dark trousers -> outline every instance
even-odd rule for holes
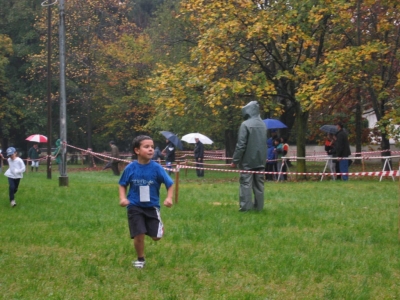
[[[19,185],[20,181],[20,178],[15,179],[13,178],[8,178],[9,188],[9,197],[10,203],[12,200],[16,200],[14,199],[14,195],[18,190]]]
[[[198,177],[204,177],[204,169],[199,169],[197,168],[202,168],[204,167],[203,162],[203,158],[200,158],[196,159],[196,173]]]
[[[119,168],[118,165],[119,167],[119,162],[112,162],[112,163],[111,167],[114,174],[115,175],[119,176],[120,174]]]
[[[286,160],[282,162],[283,164],[282,168],[282,172],[287,172],[287,164]],[[284,174],[280,176],[283,176],[283,180],[285,180],[286,182],[287,178],[287,174]]]
[[[266,163],[265,171],[268,172],[276,172],[276,164],[274,163]],[[275,174],[266,174],[265,177],[266,180],[269,181],[274,181],[275,179]]]
[[[340,170],[339,161],[336,161],[335,166],[336,173],[340,173]],[[337,175],[336,178],[337,180],[341,180],[341,175]]]
[[[339,164],[340,172],[343,173],[348,173],[348,167],[349,161],[345,159],[341,160],[340,159]],[[347,181],[348,179],[348,175],[342,175],[341,177],[342,181]]]

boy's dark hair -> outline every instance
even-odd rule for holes
[[[133,153],[135,148],[140,148],[141,142],[144,140],[153,140],[150,136],[142,135],[138,136],[133,139],[132,145],[133,149]]]
[[[335,124],[337,125],[341,128],[345,127],[344,126],[343,122],[339,121]]]

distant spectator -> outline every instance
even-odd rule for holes
[[[204,147],[203,143],[198,139],[200,138],[195,138],[196,144],[195,143],[194,155],[196,162],[196,173],[198,177],[204,177],[204,167],[203,163],[204,157]]]
[[[120,175],[119,166],[119,160],[120,156],[118,147],[116,146],[114,141],[110,141],[109,146],[110,144],[111,150],[111,154],[109,155],[113,158],[110,160],[111,164],[111,168],[113,172],[114,175],[118,176]]]
[[[32,172],[34,167],[36,168],[36,172],[38,171],[39,163],[39,156],[41,153],[41,151],[38,146],[38,143],[34,143],[32,147],[30,148],[28,152],[28,157],[30,161],[31,159],[31,170]]]
[[[285,169],[284,159],[281,158],[284,156],[285,156],[284,148],[284,144],[282,139],[281,138],[277,138],[276,137],[275,142],[276,147],[275,152],[277,156],[277,168],[278,172],[283,172],[287,171]],[[278,181],[283,181],[285,180],[283,174],[278,174],[277,179],[278,177]]]
[[[172,164],[175,160],[175,146],[172,142],[167,139],[166,140],[167,146],[166,146],[162,152],[162,153],[165,157],[167,168],[172,169]],[[171,171],[168,171],[169,175],[171,175]]]
[[[274,142],[272,138],[272,137],[267,140],[267,160],[265,168],[265,171],[268,172],[272,173],[273,172],[277,172],[277,165],[276,154],[274,150],[275,148]],[[266,174],[265,179],[268,181],[274,181],[276,177],[276,174]]]
[[[337,130],[336,137],[336,147],[335,145],[336,153],[337,158],[338,156],[339,163],[340,173],[348,173],[349,164],[349,160],[347,159],[351,154],[351,152],[348,139],[348,135],[346,131],[344,131],[343,127],[343,123],[339,122],[336,125],[338,132]],[[341,178],[344,182],[348,180],[348,174],[344,175],[342,174]]]
[[[61,174],[61,162],[62,158],[61,153],[61,140],[59,139],[58,138],[55,144],[56,144],[56,148],[54,152],[52,154],[55,158],[55,160],[58,166],[59,171]]]
[[[0,173],[2,172],[2,168],[4,163],[3,159],[4,161],[4,157],[2,153],[2,150],[0,150]]]
[[[325,150],[328,156],[330,157],[327,162],[332,175],[332,179],[335,180],[336,167],[336,163],[334,162],[332,158],[334,153],[335,153],[335,136],[331,133],[329,133],[326,138],[325,143]]]
[[[164,160],[164,157],[161,152],[161,151],[157,145],[155,149],[154,148],[154,153],[152,159],[152,160],[156,161],[160,163],[163,158]]]

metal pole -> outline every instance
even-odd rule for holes
[[[64,4],[64,0],[59,0],[59,14],[60,18],[59,29],[59,34],[60,68],[60,128],[61,150],[61,164],[59,182],[59,186],[68,186],[68,178],[66,170],[66,145],[67,141],[66,106],[66,100],[65,77],[65,23]]]
[[[177,162],[176,170],[175,175],[175,191],[174,204],[177,204],[179,199],[179,177],[180,169],[179,164],[181,163]]]
[[[47,8],[48,10],[48,46],[47,69],[47,135],[48,139],[47,146],[47,178],[50,179],[52,178],[51,167],[51,150],[52,138],[51,140],[52,132],[52,122],[51,99],[51,82],[52,78],[51,65],[51,21],[52,17],[50,4]]]

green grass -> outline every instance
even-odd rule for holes
[[[166,231],[163,239],[157,243],[146,237],[146,252],[147,264],[144,270],[136,270],[131,265],[135,253],[128,231],[125,209],[118,206],[118,178],[107,172],[69,172],[69,187],[59,187],[57,172],[50,181],[44,172],[26,174],[16,195],[17,208],[10,208],[8,200],[8,187],[6,177],[0,176],[1,199],[0,208],[1,231],[0,240],[0,299],[400,299],[400,247],[398,237],[398,220],[399,184],[390,180],[378,181],[377,177],[346,182],[319,181],[275,183],[265,183],[265,209],[261,212],[238,213],[238,175],[231,173],[207,172],[204,179],[195,178],[193,170],[180,174],[179,203],[168,209],[163,207],[161,212]]]

